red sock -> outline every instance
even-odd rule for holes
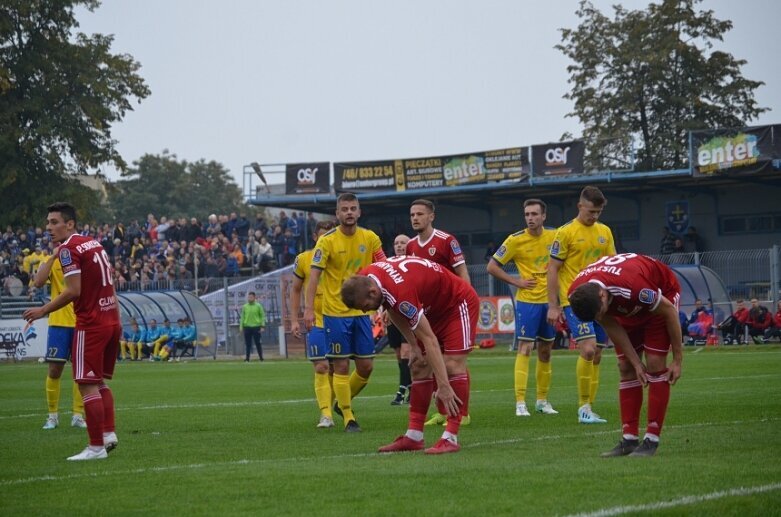
[[[456,417],[448,416],[446,426],[446,430],[452,434],[457,436],[462,417],[468,415],[469,387],[469,379],[468,374],[461,374],[449,378],[449,382],[455,394],[462,402],[460,406],[460,414]]]
[[[409,429],[414,430],[423,431],[424,425],[434,389],[434,378],[425,378],[427,379],[413,380],[410,391]]]
[[[638,436],[639,430],[639,418],[643,400],[643,390],[642,385],[638,379],[621,381],[619,385],[619,392],[620,410],[623,434]]]
[[[83,397],[84,403],[84,408],[87,426],[87,430],[91,446],[103,446],[104,405],[100,393],[88,395]]]
[[[103,404],[104,414],[103,432],[106,433],[115,431],[115,414],[113,394],[107,385],[101,384],[99,387],[99,392],[101,396]]]
[[[668,369],[661,370],[663,371],[648,374],[649,384],[648,423],[646,433],[658,437],[660,436],[668,405],[670,394],[670,385],[667,379],[666,374]]]

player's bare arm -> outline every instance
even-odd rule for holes
[[[304,320],[304,324],[307,330],[309,330],[313,327],[315,322],[314,307],[314,302],[319,281],[322,272],[319,268],[311,267],[309,282],[307,287],[305,299]]]
[[[461,263],[453,269],[457,276],[458,276],[471,285],[471,280],[469,274],[468,269],[465,263]]]
[[[623,354],[625,358],[634,367],[638,380],[645,386],[647,383],[647,378],[644,366],[633,346],[625,329],[609,314],[603,314],[597,318],[597,322],[602,326],[615,346],[617,351]]]
[[[301,295],[303,284],[303,280],[295,275],[291,286],[290,299],[290,305],[289,309],[291,316],[291,333],[297,337],[301,337],[300,326],[298,316],[298,312],[300,307]]]
[[[660,302],[656,309],[652,312],[663,316],[668,335],[671,341],[671,347],[673,358],[668,368],[668,382],[674,385],[681,376],[682,362],[682,332],[678,315],[678,311],[674,304],[664,297],[662,297]]]
[[[73,274],[65,277],[65,288],[59,295],[48,303],[40,307],[28,309],[23,313],[23,318],[30,323],[55,311],[60,309],[79,297],[81,293],[81,274]]]
[[[497,279],[514,286],[519,289],[530,289],[537,285],[537,281],[535,278],[526,279],[519,277],[517,278],[507,273],[499,263],[492,259],[487,263],[487,272]]]
[[[550,325],[554,325],[562,318],[562,311],[558,301],[559,289],[559,284],[558,273],[563,264],[563,261],[551,257],[548,264],[547,275],[547,285],[548,307],[547,320]]]
[[[410,344],[409,366],[412,366],[416,363],[425,361],[418,346],[418,341],[413,330],[412,330],[407,321],[393,310],[386,310],[385,313],[388,317],[390,321],[402,334],[406,342]]]

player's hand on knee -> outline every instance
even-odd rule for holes
[[[441,401],[446,409],[448,415],[454,417],[460,414],[459,405],[463,402],[457,397],[450,384],[445,386],[441,386],[437,391],[436,397]]]

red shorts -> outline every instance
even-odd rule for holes
[[[664,318],[660,315],[650,315],[644,318],[634,319],[624,319],[619,322],[626,330],[633,347],[639,353],[644,352],[647,354],[665,356],[669,353],[671,339],[668,334]],[[624,358],[623,354],[617,353],[617,358]]]
[[[121,325],[118,324],[114,326],[98,327],[86,329],[75,328],[72,351],[73,375],[74,381],[80,384],[96,384],[101,382],[105,379],[112,379],[122,330]]]
[[[434,321],[429,321],[432,327],[433,332],[439,341],[442,352],[446,354],[465,354],[471,351],[476,335],[477,321],[479,309],[479,297],[471,294],[463,299],[453,311],[449,318],[438,318]]]

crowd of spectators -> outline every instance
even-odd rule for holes
[[[280,211],[278,216],[269,222],[261,213],[250,220],[245,213],[212,214],[203,222],[195,218],[170,218],[149,214],[143,223],[136,220],[94,226],[85,223],[77,225],[78,233],[91,236],[101,243],[111,259],[115,269],[115,287],[120,291],[174,288],[193,289],[195,277],[199,278],[199,291],[208,286],[208,279],[265,273],[292,263],[297,253],[313,245],[310,234],[316,223],[313,214]],[[32,279],[40,264],[50,256],[55,247],[44,227],[13,228],[9,226],[0,236],[0,279],[4,294],[22,294],[33,298],[40,295],[32,286]]]

